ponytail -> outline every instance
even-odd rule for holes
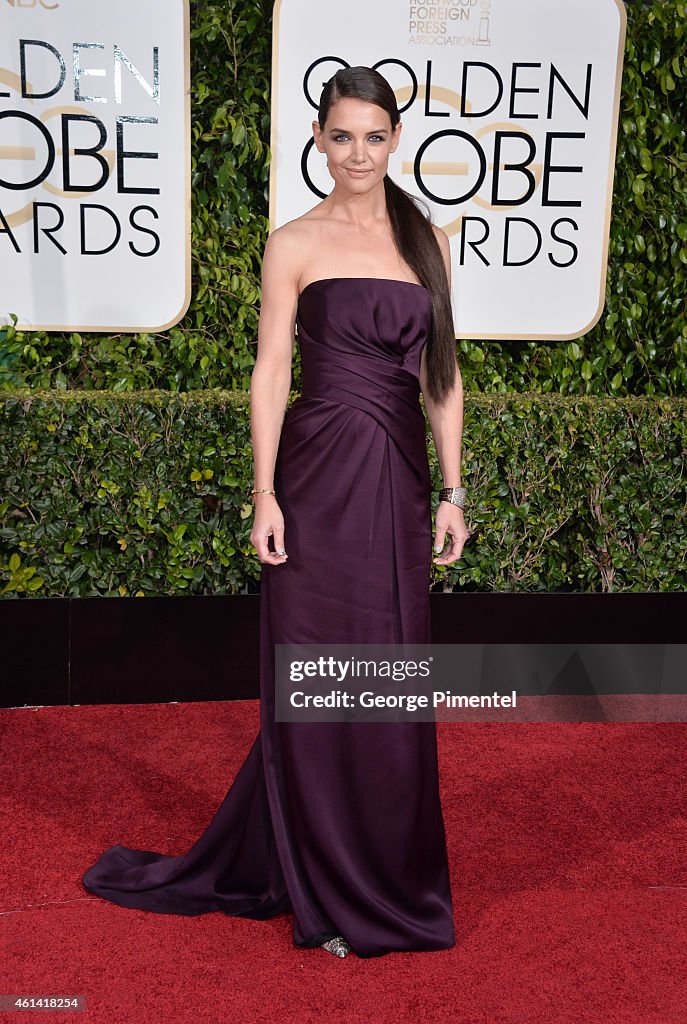
[[[387,173],[384,179],[387,210],[392,227],[394,239],[398,252],[429,292],[432,306],[432,325],[426,348],[427,354],[427,384],[431,398],[441,403],[455,383],[456,371],[455,339],[450,290],[442,253],[429,218],[419,208],[418,201],[394,182]]]

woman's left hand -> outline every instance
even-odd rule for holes
[[[447,551],[439,555],[433,559],[434,563],[446,565],[454,562],[461,558],[464,545],[470,535],[465,524],[463,511],[459,506],[447,501],[440,501],[436,513],[436,531],[434,549],[435,553],[441,552],[444,547],[447,534],[450,539],[450,545]]]

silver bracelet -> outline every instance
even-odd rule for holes
[[[442,488],[439,492],[439,501],[447,501],[464,509],[467,495],[466,487],[460,487],[448,487]]]

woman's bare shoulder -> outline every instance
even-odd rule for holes
[[[306,264],[311,253],[318,250],[319,233],[322,222],[322,218],[314,215],[316,209],[285,223],[270,232],[264,250],[262,272],[263,288],[269,295],[282,289],[297,291]]]
[[[285,248],[302,246],[303,242],[312,236],[325,219],[324,211],[320,211],[321,203],[299,216],[272,230],[268,238],[268,243],[273,247],[277,246]]]
[[[316,208],[272,230],[268,237],[264,252],[263,275],[273,273],[286,280],[298,282],[311,253],[319,250],[323,218]]]
[[[436,225],[432,224],[434,235],[438,243],[446,270],[448,280],[450,285],[452,275],[451,264],[451,254],[450,241],[448,236],[444,230]]]
[[[435,224],[431,224],[438,243],[443,253],[446,253],[450,251],[450,241],[448,236],[443,229]]]

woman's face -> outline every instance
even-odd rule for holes
[[[355,98],[340,98],[330,108],[324,128],[321,130],[317,121],[313,121],[313,131],[318,151],[326,154],[329,171],[336,185],[352,193],[365,193],[382,181],[387,171],[389,155],[396,150],[400,138],[401,126],[400,122],[393,131],[389,114],[382,108],[372,103]]]

